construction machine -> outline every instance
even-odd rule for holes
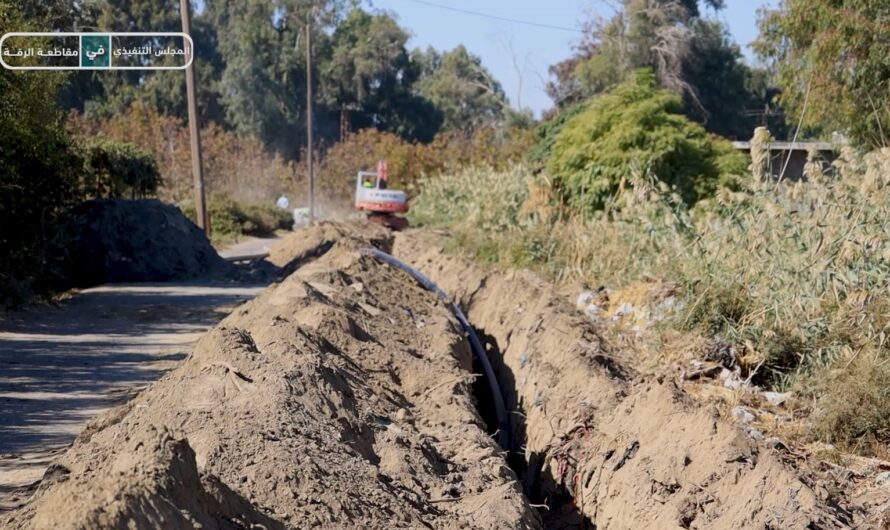
[[[409,208],[406,194],[402,191],[388,189],[388,170],[386,161],[380,161],[377,165],[377,172],[359,171],[356,180],[356,193],[355,206],[357,210],[367,212],[369,221],[384,225],[394,230],[400,230],[408,227],[408,220],[394,214],[407,212]]]

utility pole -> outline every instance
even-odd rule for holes
[[[199,125],[198,121],[194,71],[194,49],[190,49],[186,57],[187,61],[191,59],[191,64],[186,70],[186,82],[191,152],[192,170],[194,182],[196,217],[197,224],[209,237],[209,225],[206,211],[204,185],[202,156]],[[190,36],[191,32],[189,0],[180,0],[182,32]]]
[[[307,151],[308,159],[307,163],[308,175],[309,222],[314,221],[315,215],[314,185],[313,142],[313,117],[312,113],[313,105],[312,70],[312,27],[311,18],[311,8],[307,15],[306,28],[306,68],[307,90]]]

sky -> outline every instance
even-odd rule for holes
[[[571,45],[581,37],[578,28],[586,13],[592,11],[602,16],[609,16],[616,1],[602,0],[364,0],[374,8],[395,14],[400,24],[412,34],[409,47],[433,47],[440,50],[449,50],[462,43],[469,51],[481,57],[483,63],[502,84],[512,105],[531,108],[537,116],[553,104],[544,90],[547,77],[547,67],[572,55]],[[775,7],[779,0],[726,0],[726,8],[716,15],[727,24],[734,40],[740,44],[748,60],[755,61],[748,45],[757,36],[756,13],[758,8],[765,5]],[[538,25],[521,24],[500,19],[513,19]],[[471,11],[488,17],[458,11]]]

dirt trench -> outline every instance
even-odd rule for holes
[[[93,420],[68,451],[54,461],[31,501],[1,524],[5,528],[345,528],[540,528],[539,516],[525,498],[516,477],[476,411],[472,393],[472,355],[456,320],[444,304],[400,272],[356,251],[357,246],[382,241],[360,235],[339,236],[332,243],[323,231],[301,233],[292,275],[231,314],[200,340],[187,360],[126,405]]]
[[[511,417],[514,455],[511,460],[532,502],[548,504],[543,523],[549,528],[770,529],[834,529],[854,526],[849,502],[840,486],[795,467],[788,454],[758,443],[710,409],[686,396],[673,382],[639,376],[618,351],[611,351],[594,326],[549,284],[528,271],[488,272],[461,258],[444,253],[440,241],[429,233],[411,232],[397,236],[392,253],[410,263],[455,298],[487,345],[489,356],[496,369]]]
[[[409,232],[395,237],[377,227],[324,223],[294,234],[271,251],[272,260],[293,274],[237,310],[203,338],[186,361],[131,402],[94,420],[47,472],[34,498],[0,525],[12,528],[517,528],[835,529],[853,526],[847,500],[837,485],[807,474],[777,450],[759,444],[668,381],[641,377],[552,286],[530,273],[488,271],[443,252],[437,236],[428,232]],[[510,449],[497,447],[478,410],[486,411],[485,385],[480,384],[466,339],[446,305],[403,273],[356,250],[373,244],[412,264],[454,296],[486,344],[509,409],[513,437]]]

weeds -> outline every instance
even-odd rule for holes
[[[211,234],[212,243],[217,247],[236,241],[245,236],[267,237],[272,235],[278,230],[289,230],[293,223],[292,214],[290,210],[278,208],[270,204],[241,203],[224,194],[212,194],[208,201],[208,214],[210,218]],[[194,219],[195,212],[193,203],[188,202],[180,206],[183,212],[189,219]]]
[[[890,350],[886,339],[890,322],[890,305],[887,301],[890,270],[890,151],[859,157],[846,148],[836,166],[809,182],[781,182],[753,178],[739,191],[720,190],[713,199],[686,210],[672,191],[643,173],[629,177],[603,211],[587,216],[548,211],[535,196],[545,184],[521,168],[503,172],[474,170],[425,182],[412,207],[415,223],[451,225],[457,245],[486,261],[538,269],[558,280],[580,280],[592,286],[624,287],[645,278],[659,278],[679,285],[683,310],[664,323],[664,331],[684,330],[734,344],[748,376],[768,387],[793,390],[814,403],[811,424],[812,435],[862,453],[873,453],[877,443],[890,441]]]

